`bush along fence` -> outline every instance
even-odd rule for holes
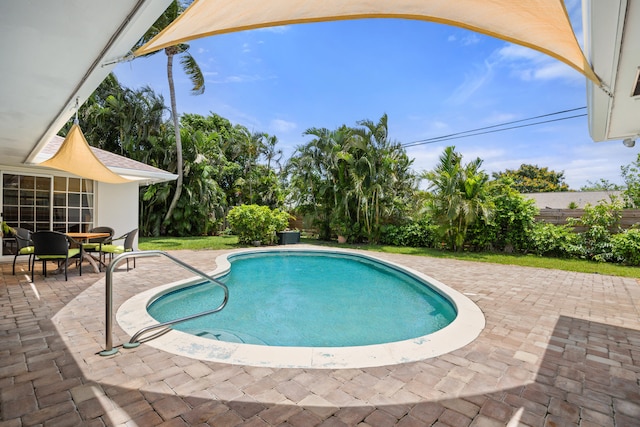
[[[535,220],[544,222],[555,225],[564,225],[569,223],[568,218],[581,218],[586,213],[585,209],[557,209],[550,208],[546,209],[540,209],[539,214],[535,216]],[[640,209],[625,209],[621,211],[621,215],[617,225],[620,228],[624,230],[632,228],[637,224],[640,226]],[[575,225],[573,229],[576,232],[580,233],[585,231],[587,227],[580,225]]]

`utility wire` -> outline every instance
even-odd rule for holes
[[[559,121],[587,116],[587,114],[582,114],[531,123],[527,124],[502,128],[503,126],[538,119],[585,109],[587,107],[580,107],[578,108],[570,109],[561,111],[532,117],[479,128],[431,138],[414,141],[407,143],[401,144],[404,148],[434,143],[447,140],[464,138],[479,135],[499,132],[503,131]]]

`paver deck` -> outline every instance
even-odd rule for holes
[[[400,255],[375,254],[424,273],[467,295],[483,310],[487,324],[478,338],[467,346],[442,356],[406,364],[358,369],[283,369],[205,362],[168,353],[145,344],[107,357],[96,354],[105,347],[104,274],[86,273],[80,278],[72,268],[67,283],[62,275],[42,278],[37,267],[35,282],[31,284],[23,261],[16,276],[11,275],[11,263],[0,263],[0,426],[200,426],[443,426],[640,426],[640,282],[636,279]],[[123,268],[114,273],[115,309],[132,295],[155,286],[189,277],[190,273],[160,258],[138,259],[136,268],[128,272]],[[213,271],[215,258],[224,251],[177,251],[172,254],[204,271]],[[114,345],[130,339],[114,321]]]

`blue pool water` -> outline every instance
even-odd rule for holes
[[[456,310],[450,302],[427,284],[398,269],[364,257],[339,253],[331,253],[275,251],[232,256],[230,273],[219,279],[229,287],[229,302],[221,312],[175,325],[174,329],[205,337],[224,341],[275,346],[328,347],[361,346],[399,341],[427,335],[448,325],[456,316]],[[205,311],[215,307],[222,301],[223,293],[220,287],[207,283],[201,283],[165,294],[154,301],[147,309],[153,318],[161,322]]]

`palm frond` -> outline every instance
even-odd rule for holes
[[[199,95],[205,92],[205,85],[204,76],[199,66],[193,57],[187,52],[183,51],[181,55],[180,61],[183,69],[189,78],[193,86],[192,85],[191,93],[194,95]]]

